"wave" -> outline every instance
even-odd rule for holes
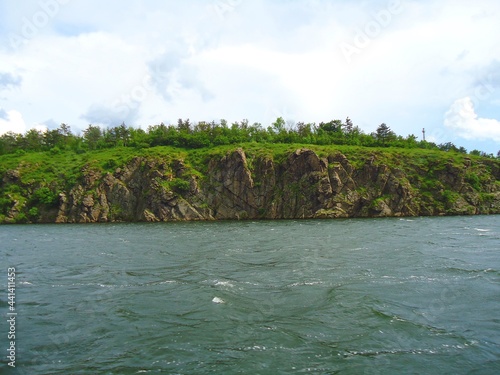
[[[411,355],[420,354],[428,354],[432,355],[444,353],[449,353],[450,351],[463,350],[472,345],[467,343],[454,345],[442,344],[441,346],[433,348],[424,348],[402,349],[369,350],[347,350],[342,353],[343,357],[346,358],[355,356],[374,357],[384,355],[400,355],[413,354]]]
[[[290,284],[286,285],[285,287],[287,288],[301,286],[309,286],[320,285],[324,283],[321,281],[313,281],[311,282],[297,282]]]
[[[486,274],[500,275],[500,271],[495,269],[490,268],[484,269],[468,269],[453,267],[447,267],[449,268],[445,268],[445,272],[453,273],[458,274],[472,275],[476,277]]]
[[[219,286],[232,287],[230,288],[234,287],[234,284],[230,283],[232,282],[226,281],[216,281],[214,285],[217,286]]]
[[[356,356],[374,357],[382,355],[395,354],[435,354],[439,352],[434,349],[393,349],[391,350],[361,350],[363,351],[348,350],[344,352],[343,357],[346,358]]]
[[[225,302],[222,298],[216,297],[215,296],[212,300],[213,303],[218,304],[224,304]]]

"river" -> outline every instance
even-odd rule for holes
[[[208,222],[65,225],[13,225],[0,227],[2,274],[0,305],[2,316],[0,346],[3,352],[0,372],[18,374],[318,374],[500,374],[500,216],[469,216],[461,217],[273,221]],[[8,365],[9,331],[8,268],[15,268],[15,369]]]

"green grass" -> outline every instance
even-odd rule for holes
[[[466,157],[478,162],[480,157],[436,150],[364,147],[354,146],[290,144],[243,143],[236,145],[226,145],[207,148],[193,149],[186,149],[164,146],[139,149],[125,147],[91,151],[81,154],[70,151],[61,151],[57,153],[45,152],[33,152],[4,155],[0,156],[0,174],[3,175],[8,170],[18,169],[23,183],[28,183],[32,181],[51,181],[80,176],[84,165],[103,172],[113,172],[117,168],[123,166],[135,157],[144,157],[163,160],[166,164],[178,159],[183,160],[187,167],[202,174],[206,172],[209,160],[222,157],[240,147],[243,148],[250,164],[257,158],[268,158],[280,163],[297,149],[306,148],[313,150],[320,158],[340,152],[346,156],[352,165],[359,167],[372,158],[375,165],[385,165],[400,168],[406,172],[420,168],[433,172],[441,170],[450,164],[458,167],[462,166]],[[476,177],[470,173],[471,182],[476,185]]]
[[[414,187],[418,187],[425,199],[434,197],[444,203],[452,203],[458,197],[437,178],[453,166],[462,169],[467,158],[473,161],[463,178],[479,193],[483,184],[492,180],[491,171],[493,167],[500,168],[500,160],[490,159],[453,152],[417,148],[369,147],[337,145],[282,144],[249,142],[238,144],[194,149],[187,149],[165,146],[138,149],[129,147],[121,147],[77,153],[73,151],[61,150],[42,152],[19,152],[0,156],[0,215],[5,216],[15,200],[26,206],[26,214],[20,220],[36,217],[39,213],[30,208],[41,205],[48,207],[56,206],[59,193],[68,191],[82,179],[84,169],[90,168],[98,173],[113,173],[137,157],[160,161],[166,165],[165,177],[161,183],[168,189],[180,194],[189,191],[189,177],[194,176],[201,181],[206,177],[210,160],[219,159],[239,148],[244,149],[251,172],[259,159],[270,159],[279,164],[283,162],[296,150],[305,148],[313,150],[321,159],[339,153],[343,153],[354,168],[362,168],[369,162],[376,166],[387,166],[392,169],[400,169]],[[176,178],[169,171],[174,161],[182,160],[186,170],[180,178]],[[20,182],[11,183],[6,180],[6,173],[10,170],[18,170]],[[363,195],[363,187],[359,187],[358,192]],[[483,200],[491,199],[488,195]]]

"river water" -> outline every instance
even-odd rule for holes
[[[2,272],[0,307],[2,314],[0,344],[2,351],[0,373],[30,374],[340,374],[500,374],[500,216],[473,216],[467,217],[275,221],[205,222],[142,224],[44,225],[0,226],[0,237]],[[7,287],[7,267],[14,267],[16,275],[15,370],[8,366],[9,333]]]

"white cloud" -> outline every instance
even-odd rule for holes
[[[47,130],[46,126],[42,124],[33,124],[33,126],[28,127],[20,112],[15,110],[7,111],[0,109],[0,117],[0,135],[10,132],[23,134],[24,133],[32,128],[43,132]]]
[[[109,126],[118,126],[123,122],[127,124],[133,124],[138,118],[139,102],[133,102],[127,103],[119,101],[110,106],[105,106],[98,104],[91,106],[86,113],[81,116],[84,119],[90,122],[91,124]]]
[[[4,73],[0,72],[0,90],[12,87],[15,87],[20,85],[22,81],[20,77],[16,77],[14,76],[10,73]]]
[[[495,119],[480,118],[476,113],[473,102],[470,97],[464,97],[466,98],[457,99],[451,106],[448,112],[446,112],[444,122],[445,126],[457,132],[459,136],[466,139],[483,140],[493,140],[500,143],[500,121]]]
[[[20,133],[24,133],[26,130],[26,125],[23,118],[22,114],[17,111],[13,110],[8,112],[7,110],[5,118],[0,118],[0,134],[4,134],[8,132]]]
[[[370,30],[379,15],[388,9],[391,2],[378,2],[331,0],[312,0],[297,2],[270,0],[235,1],[215,0],[184,2],[168,0],[160,2],[73,0],[63,6],[43,29],[15,52],[1,47],[10,33],[19,33],[25,16],[29,19],[39,10],[39,2],[6,2],[0,30],[0,72],[11,72],[12,76],[3,75],[4,89],[0,93],[0,108],[16,108],[28,124],[40,123],[49,118],[69,124],[73,130],[84,129],[89,123],[122,123],[145,126],[161,122],[175,122],[180,117],[194,121],[225,118],[232,121],[248,118],[250,122],[261,122],[265,127],[280,113],[287,113],[290,120],[319,122],[348,116],[366,131],[371,132],[383,121],[400,134],[420,133],[422,127],[442,126],[442,115],[457,97],[478,99],[491,107],[500,97],[488,88],[498,88],[498,44],[500,4],[497,0],[451,0],[401,1],[401,12],[394,12],[363,48],[348,63],[340,47],[343,42],[352,44],[359,30]]]

